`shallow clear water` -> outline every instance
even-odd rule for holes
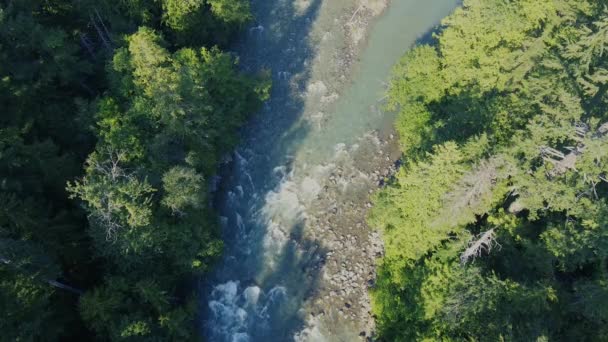
[[[211,341],[290,341],[305,325],[306,310],[305,302],[315,296],[315,290],[323,280],[321,271],[309,266],[322,257],[324,242],[308,238],[309,222],[314,221],[319,205],[317,198],[326,186],[332,167],[373,131],[388,131],[394,117],[379,110],[389,72],[400,56],[457,6],[458,0],[394,0],[387,10],[373,25],[366,41],[359,41],[359,58],[342,56],[353,36],[344,34],[344,25],[358,6],[355,0],[253,0],[253,8],[257,21],[245,33],[237,49],[244,69],[253,72],[265,69],[272,71],[274,85],[271,99],[243,130],[243,142],[223,171],[216,202],[221,214],[226,244],[225,255],[211,278],[203,286],[203,334]],[[314,335],[299,335],[301,340],[322,341],[355,340],[357,333],[337,327],[338,333],[316,331]],[[360,193],[365,195],[372,182],[361,182]]]

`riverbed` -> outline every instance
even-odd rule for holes
[[[256,20],[244,33],[235,50],[244,71],[252,73],[268,70],[274,79],[271,98],[243,129],[242,143],[226,161],[222,170],[215,203],[221,215],[225,246],[224,257],[211,277],[203,282],[203,333],[209,341],[350,341],[373,339],[374,326],[368,292],[374,283],[374,260],[383,254],[381,240],[364,222],[370,195],[392,171],[394,163],[400,156],[392,129],[393,115],[382,111],[387,81],[392,67],[405,52],[417,42],[423,40],[459,3],[454,0],[376,0],[253,0],[252,7]]]

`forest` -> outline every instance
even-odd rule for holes
[[[431,45],[421,45],[405,55],[394,69],[390,84],[388,108],[398,112],[397,124],[404,164],[385,188],[375,194],[368,224],[382,231],[386,252],[379,262],[378,276],[372,296],[380,337],[385,341],[608,341],[608,111],[608,2],[601,0],[465,0],[462,6],[444,20]]]
[[[254,20],[248,0],[0,0],[0,309],[0,341],[192,341],[201,339],[197,280],[204,279],[224,250],[219,218],[213,208],[210,191],[216,171],[239,141],[239,130],[270,96],[269,73],[245,74],[231,49],[238,33]],[[369,280],[378,341],[608,341],[608,18],[608,0],[466,0],[443,22],[428,41],[410,50],[392,70],[385,111],[397,112],[396,126],[402,158],[399,169],[373,195],[367,224],[381,233],[385,248],[377,262],[376,279]]]
[[[207,196],[210,180],[223,156],[237,144],[239,126],[268,96],[270,84],[267,76],[241,74],[236,56],[224,51],[239,30],[252,19],[247,0],[44,0],[11,0],[0,2],[0,294],[2,341],[135,340],[156,341],[199,340],[195,318],[198,310],[193,279],[204,274],[222,250],[217,217],[210,208]]]

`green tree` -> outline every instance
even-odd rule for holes
[[[163,188],[165,193],[162,204],[169,208],[174,212],[179,213],[183,213],[185,209],[192,208],[199,208],[203,202],[203,177],[195,172],[193,168],[179,167],[174,167],[165,173],[163,177]]]

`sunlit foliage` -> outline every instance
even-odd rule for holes
[[[368,222],[382,231],[387,253],[379,262],[378,280],[372,296],[382,339],[389,341],[547,341],[600,341],[608,338],[605,322],[607,301],[608,185],[606,158],[608,148],[606,54],[608,13],[602,1],[545,0],[541,1],[468,0],[444,22],[434,45],[416,47],[395,67],[389,91],[389,109],[399,111],[396,127],[400,135],[405,163],[386,188],[376,193]]]

